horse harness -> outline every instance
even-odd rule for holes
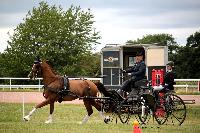
[[[49,85],[44,85],[43,87],[45,92],[46,88],[47,89],[53,93],[56,93],[58,96],[58,102],[61,103],[64,99],[64,97],[68,95],[69,96],[79,97],[79,96],[72,92],[70,90],[69,78],[65,76],[63,76],[62,79],[61,83],[62,81],[63,83],[63,88],[62,88],[58,90],[54,88],[50,87],[47,86]],[[90,86],[89,85],[85,80],[86,79],[82,79],[87,83],[89,89],[87,90],[90,90]],[[45,97],[44,93],[43,91],[43,96]],[[51,81],[50,85],[52,83]]]
[[[61,79],[63,79],[63,88],[62,89],[58,91],[57,96],[58,94],[58,102],[61,103],[66,95],[75,95],[76,97],[76,95],[69,90],[70,86],[69,84],[69,80],[67,76],[66,78],[65,76]],[[71,92],[71,94],[69,93]]]

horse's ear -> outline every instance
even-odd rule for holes
[[[37,56],[35,62],[34,60],[34,64],[37,64],[41,62],[41,60],[39,56]]]
[[[41,60],[39,56],[38,55],[36,60],[39,62],[41,62]]]
[[[42,61],[48,63],[50,61],[46,59],[45,59]]]

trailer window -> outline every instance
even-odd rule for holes
[[[135,61],[135,57],[131,56],[129,56],[128,60],[129,66],[134,66]]]

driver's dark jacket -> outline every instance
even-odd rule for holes
[[[127,69],[125,73],[131,73],[131,77],[136,81],[137,81],[141,80],[145,78],[146,68],[145,62],[144,61],[140,61],[142,62],[134,63],[136,64],[132,67],[128,69]]]

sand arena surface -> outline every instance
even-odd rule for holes
[[[43,96],[42,92],[0,92],[0,102],[3,103],[1,102],[8,103],[22,103],[23,101],[24,98],[24,103],[39,103],[45,100],[45,98]],[[83,104],[83,101],[78,99],[71,101],[65,101],[61,103],[76,104]]]
[[[39,103],[46,99],[43,96],[42,92],[0,92],[0,102],[3,103],[3,102],[6,103],[22,103],[24,98],[24,102],[27,103]],[[184,100],[195,100],[195,104],[200,105],[200,95],[178,95]],[[65,101],[61,103],[68,104],[83,104],[83,101],[78,99],[71,101]]]

